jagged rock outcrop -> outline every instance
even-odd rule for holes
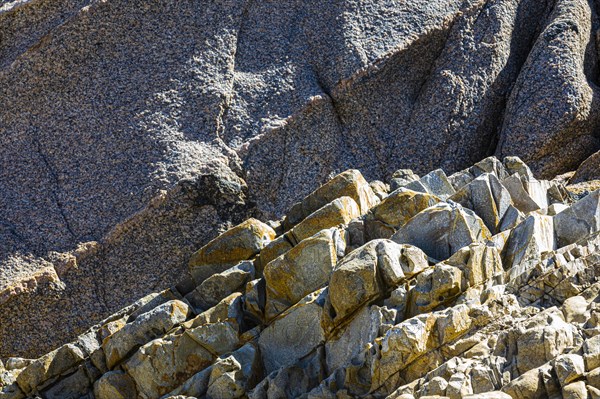
[[[68,336],[75,339],[91,319],[98,322],[137,298],[177,283],[192,252],[248,217],[278,218],[297,200],[346,169],[359,168],[368,181],[389,179],[399,168],[412,168],[418,174],[398,172],[389,183],[395,190],[405,183],[406,189],[425,193],[397,219],[390,219],[383,206],[365,222],[367,238],[389,238],[400,222],[431,201],[457,195],[456,202],[468,208],[462,193],[452,193],[470,172],[447,181],[437,167],[451,175],[492,154],[521,156],[538,175],[546,178],[581,167],[574,179],[580,181],[598,177],[595,168],[600,147],[598,109],[598,54],[599,2],[591,0],[482,0],[334,1],[330,2],[217,0],[200,5],[175,1],[17,0],[0,2],[0,355],[39,356]],[[465,191],[487,191],[501,211],[496,221],[478,205],[486,229],[495,234],[520,222],[520,212],[531,212],[540,199],[526,183],[496,175],[511,195],[514,208],[505,208],[506,192],[497,192],[495,180],[476,181]],[[269,249],[273,258],[295,245],[279,237]],[[60,326],[38,332],[57,317],[65,321]],[[360,198],[349,195],[365,213]]]
[[[596,398],[600,390],[600,226],[598,222],[599,190],[577,200],[559,180],[539,181],[520,159],[510,156],[501,162],[492,157],[446,178],[464,205],[430,194],[428,185],[414,186],[431,205],[418,210],[417,192],[401,187],[391,193],[379,192],[382,202],[365,181],[356,169],[341,174],[292,207],[284,219],[266,224],[254,219],[247,220],[202,247],[188,264],[192,272],[179,286],[147,296],[92,327],[84,334],[37,359],[7,358],[0,365],[0,398],[208,398],[327,398],[331,397],[398,398],[442,397],[451,398]],[[386,228],[398,231],[389,238],[369,238],[368,222],[387,220]],[[485,223],[502,221],[511,206],[521,214],[510,223],[493,224],[494,236]],[[359,204],[349,195],[348,186],[363,194]],[[419,223],[423,228],[410,227],[413,243],[404,242],[406,228]],[[519,204],[530,204],[544,202],[534,210],[519,210]],[[193,271],[207,266],[215,273],[208,277]],[[391,221],[381,217],[393,213],[394,206],[402,216]],[[283,236],[288,246],[277,245],[277,257],[272,245]],[[481,192],[490,193],[488,205],[482,207]],[[407,210],[416,210],[413,217],[403,220]],[[516,179],[521,183],[521,191],[513,190]],[[317,230],[307,238],[297,233]],[[408,179],[397,183],[409,185],[418,180]]]

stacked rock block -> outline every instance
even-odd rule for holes
[[[356,169],[342,173],[292,207],[283,220],[265,223],[252,218],[232,228],[197,251],[188,263],[193,279],[144,298],[92,328],[78,339],[36,360],[10,358],[0,366],[0,398],[254,398],[417,398],[430,396],[453,398],[600,398],[600,192],[595,190],[575,201],[561,181],[538,181],[519,158],[499,160],[492,157],[449,177],[440,169],[421,177],[405,169],[395,173],[389,184],[366,181]]]

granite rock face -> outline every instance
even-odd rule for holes
[[[65,335],[74,338],[85,330],[89,320],[99,321],[146,294],[178,283],[193,252],[226,230],[251,217],[279,218],[290,208],[285,231],[336,198],[317,195],[300,208],[291,206],[332,177],[352,168],[334,184],[348,183],[346,195],[356,202],[361,215],[372,209],[386,190],[372,190],[367,181],[392,179],[389,184],[446,200],[464,177],[494,172],[492,164],[445,179],[492,154],[521,156],[544,179],[580,167],[576,181],[595,179],[599,146],[597,30],[600,25],[598,2],[583,0],[477,0],[337,1],[333,2],[218,0],[205,4],[143,1],[25,0],[0,2],[0,322],[0,355],[36,357],[58,346]],[[480,215],[493,235],[520,222],[520,215],[504,206],[505,196],[488,183],[502,222],[497,224],[493,211]],[[389,238],[401,219],[375,226],[375,238]],[[520,186],[499,173],[495,176],[513,196]],[[513,207],[528,213],[533,203],[521,195]],[[45,328],[56,317],[64,320],[63,327]],[[289,246],[280,240],[272,259]],[[18,322],[9,316],[29,309]]]
[[[178,398],[432,398],[595,398],[600,380],[600,226],[595,222],[600,201],[597,191],[577,200],[560,181],[537,180],[522,161],[511,156],[501,161],[491,158],[444,178],[465,204],[423,193],[423,199],[433,203],[423,209],[414,208],[416,191],[400,188],[389,195],[379,190],[382,200],[362,209],[337,183],[358,171],[344,172],[297,203],[312,204],[287,232],[283,227],[290,215],[300,215],[298,206],[283,219],[267,224],[250,218],[200,248],[197,253],[216,269],[212,276],[200,282],[189,275],[174,288],[150,295],[89,328],[83,335],[36,359],[7,358],[0,362],[0,398]],[[417,212],[406,223],[390,221],[387,228],[399,230],[389,238],[369,238],[365,231],[375,215],[392,215],[394,208],[403,216],[408,208]],[[486,225],[506,210],[528,200],[547,205],[527,212],[492,236]],[[299,241],[286,238],[298,226],[323,229]],[[289,247],[277,246],[281,254],[259,268],[262,258],[282,236]],[[406,226],[423,237],[410,243],[394,242]],[[470,233],[458,249],[459,240],[434,237],[454,237],[461,228]],[[487,206],[469,198],[476,192],[489,193]],[[519,175],[522,191],[510,190],[515,181],[509,177]],[[261,239],[266,231],[270,244]],[[481,234],[471,234],[475,225]],[[353,219],[338,216],[353,214]],[[385,213],[377,213],[384,204]]]

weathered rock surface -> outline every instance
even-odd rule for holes
[[[11,300],[0,303],[0,355],[37,357],[84,331],[89,319],[98,322],[148,292],[165,289],[179,281],[193,252],[222,232],[252,216],[280,217],[298,200],[332,177],[349,168],[359,168],[365,176],[354,180],[355,191],[317,198],[287,214],[292,225],[340,196],[351,196],[365,214],[385,191],[371,189],[366,181],[387,179],[400,168],[412,168],[421,178],[404,170],[389,181],[393,189],[406,185],[445,198],[460,178],[496,171],[498,180],[507,178],[492,163],[459,176],[451,176],[491,154],[520,156],[545,178],[581,167],[574,180],[597,178],[598,130],[598,3],[585,0],[467,0],[349,1],[324,4],[294,0],[264,3],[242,0],[218,0],[204,7],[170,1],[149,4],[133,1],[25,0],[0,3],[0,288]],[[56,270],[57,281],[34,284],[36,274],[51,263]],[[55,317],[63,319],[62,327],[39,329]],[[427,173],[441,167],[449,176],[446,182],[440,172]],[[30,309],[18,322],[11,315]],[[84,252],[76,249],[83,243],[91,243]],[[72,254],[77,261],[64,262]],[[522,206],[533,204],[524,197]]]
[[[140,397],[150,399],[167,398],[376,397],[412,398],[429,397],[462,398],[597,398],[600,377],[600,228],[596,221],[598,191],[577,200],[564,197],[562,183],[536,180],[528,167],[517,158],[487,159],[448,178],[456,200],[464,201],[466,209],[452,200],[401,188],[362,210],[355,200],[334,188],[361,175],[352,170],[307,196],[305,216],[286,231],[280,221],[269,222],[273,229],[253,218],[224,233],[198,251],[207,265],[221,271],[199,282],[190,275],[174,288],[147,297],[113,315],[78,338],[37,359],[10,358],[0,362],[0,398]],[[410,244],[363,235],[363,244],[356,246],[360,230],[374,220],[384,220],[397,238],[409,226],[420,239]],[[301,241],[285,238],[286,245],[276,247],[281,254],[257,269],[265,253],[277,240],[299,231],[311,232],[322,229]],[[537,205],[513,223],[498,229],[502,211],[530,201]],[[521,191],[506,187],[515,184],[515,176],[522,185]],[[502,231],[492,237],[485,224]],[[435,171],[428,179],[442,175]],[[416,213],[404,222],[407,213]]]

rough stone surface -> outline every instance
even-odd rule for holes
[[[285,231],[285,220],[262,222],[252,219],[227,231],[203,248],[206,263],[221,271],[199,282],[187,274],[175,287],[148,295],[90,327],[76,339],[36,359],[12,358],[0,360],[0,398],[43,398],[138,397],[147,399],[178,398],[265,398],[278,397],[329,398],[507,398],[595,398],[600,380],[600,233],[594,226],[596,191],[576,201],[564,195],[566,179],[538,180],[519,158],[487,159],[452,175],[446,180],[472,211],[451,200],[399,188],[397,198],[383,195],[364,212],[351,197],[338,197],[320,205],[338,186],[356,188],[357,172],[352,171],[311,194],[320,208],[301,217],[297,209],[287,213],[302,219]],[[404,234],[407,227],[420,239],[409,244],[369,237],[364,228],[383,205],[392,230],[394,211],[410,208],[416,195],[436,204],[416,211],[393,237]],[[51,266],[31,280],[22,281],[15,291],[34,285],[56,287],[58,275]],[[498,226],[500,210],[514,206],[521,206],[522,222]],[[334,224],[299,242],[289,237],[296,228],[312,230]],[[269,234],[271,249],[258,234],[242,226],[258,226]],[[494,229],[505,230],[491,237],[484,220]],[[280,255],[263,265],[263,254]],[[337,218],[347,209],[354,208],[352,216]],[[426,176],[432,179],[442,176],[437,172]],[[530,212],[521,205],[531,202]],[[520,190],[510,186],[519,180]],[[215,256],[206,248],[216,248]]]
[[[96,242],[98,251],[78,259],[78,267],[59,272],[61,287],[35,286],[15,296],[0,310],[0,355],[37,357],[83,332],[89,320],[100,321],[135,299],[177,283],[191,254],[223,231],[251,216],[280,217],[296,201],[307,195],[331,177],[349,168],[360,168],[367,181],[392,179],[398,184],[412,184],[413,174],[392,174],[400,168],[411,168],[422,177],[437,167],[451,175],[492,154],[521,156],[543,178],[574,169],[587,158],[575,180],[589,178],[600,144],[598,136],[598,3],[584,0],[464,0],[353,1],[320,3],[286,0],[276,4],[234,0],[220,0],[203,7],[171,1],[149,4],[133,1],[27,0],[0,3],[0,265],[0,290],[29,277],[50,262],[59,269],[61,264],[51,253],[69,254],[81,243]],[[370,188],[353,198],[364,214],[377,197]],[[65,327],[37,329],[59,314]],[[33,307],[19,322],[5,316]],[[300,219],[335,199],[329,198]],[[13,333],[23,338],[7,340]]]
[[[427,255],[439,260],[443,260],[448,258],[459,249],[472,243],[482,241],[491,238],[491,234],[479,216],[455,203],[440,203],[424,210],[411,219],[390,238],[395,242],[414,245],[422,249]]]
[[[336,228],[323,231],[303,241],[284,255],[274,260],[265,266],[264,275],[266,291],[265,317],[271,319],[299,301],[307,295],[327,284],[331,273],[337,262],[337,254],[334,236],[337,232]]]
[[[214,274],[222,272],[229,266],[233,266],[241,261],[247,260],[260,253],[261,249],[271,241],[275,236],[275,231],[267,225],[255,219],[250,219],[234,227],[210,242],[192,255],[189,262],[190,273],[198,284]]]

